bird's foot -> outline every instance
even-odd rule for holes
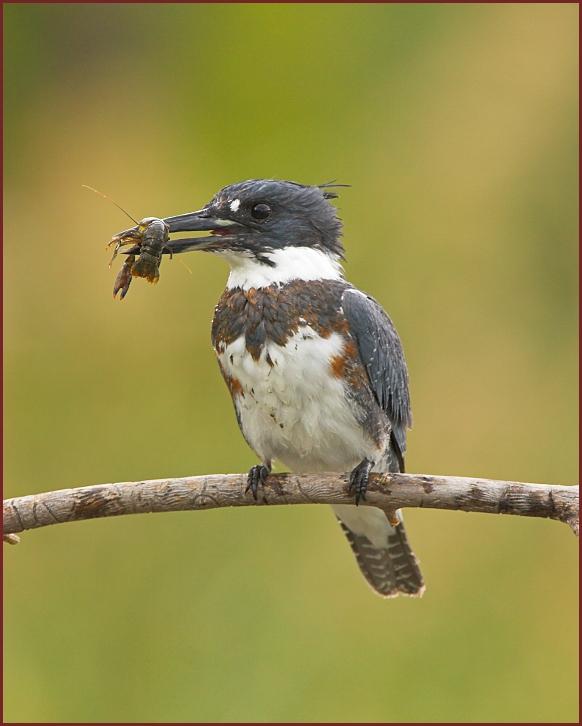
[[[250,490],[252,493],[254,499],[257,500],[257,497],[259,486],[263,486],[267,478],[271,471],[271,467],[270,464],[260,464],[252,467],[249,472],[247,482],[247,486],[245,490],[245,494]]]
[[[354,468],[350,475],[349,486],[349,492],[355,494],[355,502],[357,506],[361,501],[365,501],[366,497],[366,492],[368,485],[370,472],[374,465],[374,462],[368,459],[365,459]]]

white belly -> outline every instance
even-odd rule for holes
[[[366,457],[373,458],[379,450],[365,434],[353,411],[354,404],[347,400],[343,382],[331,374],[330,359],[342,352],[344,338],[335,332],[329,338],[322,338],[306,325],[282,347],[269,341],[263,348],[259,360],[255,361],[246,350],[244,337],[239,338],[219,353],[219,359],[226,376],[238,380],[235,402],[245,436],[254,450],[264,461],[277,459],[294,472],[321,471],[348,471]]]

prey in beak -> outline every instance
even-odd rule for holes
[[[168,229],[168,233],[193,232],[210,232],[211,236],[204,236],[171,240],[167,239],[162,248],[162,254],[178,254],[195,250],[220,251],[226,247],[226,240],[220,238],[233,238],[236,233],[236,229],[242,230],[244,226],[233,220],[215,216],[205,207],[201,210],[169,217],[159,221],[163,222]],[[123,245],[129,247],[121,252],[129,255],[138,253],[144,229],[144,223],[150,223],[156,218],[147,218],[138,225],[114,235],[110,243],[116,245],[114,254],[114,258]]]
[[[159,281],[159,265],[169,240],[169,231],[168,226],[163,220],[156,218],[144,218],[136,227],[113,236],[108,246],[115,245],[112,259],[110,265],[123,247],[131,246],[131,250],[126,251],[122,250],[127,256],[122,267],[115,280],[113,292],[114,298],[120,293],[120,299],[124,298],[127,293],[133,277],[141,277],[154,284]]]
[[[163,254],[173,255],[193,250],[219,251],[224,248],[229,229],[242,226],[232,220],[216,218],[205,209],[164,219],[149,217],[142,220],[135,226],[114,235],[107,246],[115,246],[110,265],[120,252],[127,256],[115,281],[113,291],[114,298],[119,292],[121,300],[126,296],[133,277],[142,277],[154,285],[159,279],[159,268]],[[173,240],[169,238],[170,232],[187,232],[190,231],[210,231],[212,236]]]

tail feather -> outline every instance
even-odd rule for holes
[[[416,558],[408,542],[402,519],[396,526],[391,525],[389,519],[383,511],[372,507],[356,507],[348,505],[335,505],[333,509],[351,546],[363,575],[374,590],[380,595],[387,598],[402,595],[421,597],[425,588],[423,578]]]
[[[417,560],[409,544],[400,511],[395,511],[396,523],[390,520],[384,511],[374,507],[365,506],[337,505],[332,507],[341,526],[352,548],[362,573],[372,588],[381,596],[387,598],[403,595],[418,597],[422,596],[425,590],[424,580]],[[403,447],[391,431],[389,450],[385,458],[374,467],[373,471],[404,471]]]

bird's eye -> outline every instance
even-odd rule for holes
[[[271,212],[271,208],[267,204],[263,203],[258,203],[252,208],[251,213],[253,217],[258,220],[264,220],[269,217]]]

